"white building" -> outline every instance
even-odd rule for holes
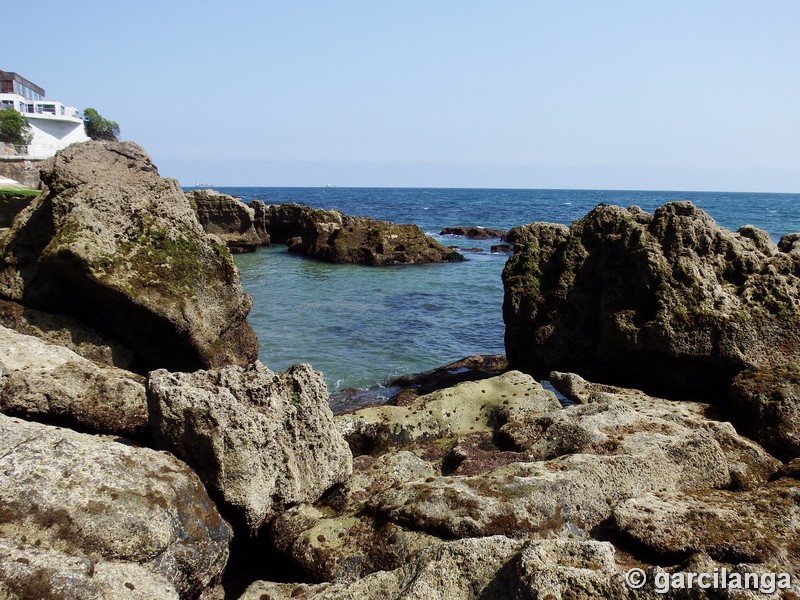
[[[74,107],[66,106],[62,103],[45,99],[45,90],[13,72],[0,71],[0,109],[11,108],[23,114],[30,125],[33,137],[29,145],[17,148],[17,154],[31,158],[46,158],[54,155],[57,150],[64,148],[72,143],[85,141],[89,139],[85,132],[82,113]]]

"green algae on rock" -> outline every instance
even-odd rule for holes
[[[252,362],[257,356],[257,339],[246,321],[252,302],[242,290],[237,270],[226,247],[203,231],[189,202],[176,180],[161,178],[142,148],[130,142],[87,142],[67,147],[41,166],[44,191],[15,221],[4,241],[0,263],[0,296],[43,311],[74,315],[132,349],[146,368],[161,367],[182,370]]]

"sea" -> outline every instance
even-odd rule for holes
[[[260,340],[260,360],[273,370],[282,370],[295,363],[309,363],[324,375],[333,404],[354,394],[364,402],[380,401],[393,393],[386,383],[398,376],[430,370],[474,354],[504,354],[503,291],[501,273],[509,255],[490,251],[498,239],[474,240],[439,234],[447,226],[475,226],[503,229],[538,221],[570,224],[601,203],[626,206],[636,205],[649,212],[670,201],[689,200],[710,214],[718,224],[734,231],[747,223],[766,230],[775,242],[785,233],[800,232],[800,194],[688,192],[680,191],[541,190],[503,189],[323,188],[217,187],[218,191],[238,197],[245,202],[258,199],[271,204],[291,202],[399,223],[413,223],[445,245],[463,247],[464,263],[378,267],[330,264],[290,254],[282,244],[235,257],[244,289],[254,298],[250,321]]]

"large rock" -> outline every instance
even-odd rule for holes
[[[150,373],[147,384],[151,421],[157,441],[190,464],[210,488],[252,533],[291,504],[316,501],[327,489],[346,478],[352,467],[352,457],[346,443],[334,426],[324,379],[307,365],[295,365],[284,373],[274,373],[258,362],[245,369],[235,366],[189,374],[161,370]]]
[[[71,314],[120,341],[136,352],[146,366],[185,370],[235,363],[248,364],[257,358],[257,340],[246,320],[252,302],[240,286],[238,272],[226,247],[203,231],[187,198],[175,180],[161,178],[143,150],[132,142],[73,144],[43,164],[41,174],[47,189],[16,220],[5,241],[0,262],[0,296],[44,311]]]
[[[439,545],[419,552],[405,564],[395,570],[377,572],[352,583],[306,585],[254,582],[239,600],[251,600],[304,598],[310,600],[331,600],[343,598],[354,600],[381,598],[443,600],[517,599],[521,600],[559,598],[624,600],[630,598],[622,573],[618,571],[614,562],[614,549],[609,543],[591,542],[540,541],[525,543],[500,536],[463,540]]]
[[[543,377],[551,370],[573,371],[591,379],[668,393],[689,392],[725,393],[733,376],[747,367],[799,361],[800,352],[800,250],[794,236],[786,236],[777,247],[764,232],[747,225],[734,234],[717,226],[707,214],[685,201],[664,205],[651,215],[638,209],[601,205],[569,227],[538,223],[513,230],[509,235],[517,248],[504,269],[506,340],[506,351],[512,367]]]
[[[225,243],[230,251],[236,253],[254,252],[259,246],[264,245],[255,228],[255,213],[254,209],[231,196],[211,190],[193,190],[186,194],[198,217],[199,222],[205,231],[218,237]]]
[[[35,337],[21,334],[0,325],[0,411],[10,415],[76,427],[85,431],[131,436],[145,433],[148,425],[147,405],[143,378],[114,367],[103,368],[63,347],[47,343]]]
[[[500,238],[506,235],[506,231],[498,229],[470,226],[455,226],[453,227],[446,227],[440,231],[440,235],[453,235],[462,236],[471,239],[483,239]]]
[[[704,490],[684,494],[648,495],[621,503],[614,511],[614,525],[626,539],[631,540],[656,556],[685,559],[700,551],[723,563],[763,563],[775,565],[777,571],[790,570],[800,575],[800,566],[796,552],[800,544],[800,481],[784,478],[757,489],[738,492],[727,490]]]
[[[335,263],[351,263],[378,266],[404,264],[435,263],[464,260],[460,254],[443,246],[425,234],[415,225],[403,225],[361,217],[351,217],[334,210],[325,211],[292,203],[266,207],[265,228],[273,242],[286,242],[291,252]]]
[[[102,335],[84,323],[72,316],[49,313],[26,307],[18,303],[0,299],[0,325],[24,334],[37,337],[48,343],[62,346],[100,365],[112,366],[131,371],[137,372],[141,370],[133,353],[114,339]]]
[[[135,597],[136,587],[164,592],[164,597],[194,598],[219,579],[227,561],[231,531],[214,506],[197,476],[184,464],[168,454],[98,437],[0,415],[0,572],[4,586],[14,593],[6,597],[39,598],[48,589],[56,591],[69,582],[61,597],[78,598],[97,598],[97,589],[116,589],[119,597]],[[131,595],[122,596],[126,588]]]
[[[737,375],[730,390],[727,407],[741,428],[751,437],[784,461],[789,461],[800,455],[800,374],[800,366],[792,363],[760,368],[749,369]]]

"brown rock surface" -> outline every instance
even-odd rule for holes
[[[765,232],[746,225],[735,234],[717,226],[707,214],[685,201],[662,205],[652,216],[638,209],[601,205],[569,227],[538,223],[511,230],[516,250],[504,269],[506,340],[506,352],[512,367],[543,377],[551,370],[574,371],[592,379],[669,393],[725,393],[732,378],[745,368],[800,361],[800,254],[789,235],[776,247]]]
[[[291,203],[275,206],[267,206],[264,227],[274,242],[285,242],[290,245],[288,251],[335,263],[350,263],[377,266],[446,262],[464,260],[460,254],[443,246],[423,233],[417,225],[403,225],[361,217],[351,217],[334,210],[326,211]]]
[[[197,214],[198,219],[205,232],[216,236],[223,241],[231,252],[238,253],[254,252],[259,246],[264,245],[255,228],[255,212],[253,208],[243,203],[234,197],[211,190],[193,190],[186,193],[190,203]]]
[[[78,574],[72,582],[81,592],[69,597],[84,598],[108,576],[111,587],[127,583],[163,589],[168,582],[173,595],[194,599],[220,576],[226,564],[231,531],[220,517],[197,476],[184,464],[167,454],[115,441],[0,415],[0,558],[0,572],[9,587],[22,590],[21,598],[36,598],[63,575]],[[125,579],[143,571],[150,575],[142,581]],[[94,568],[102,575],[96,580],[90,576]],[[25,572],[36,575],[26,579]]]
[[[35,337],[21,334],[0,325],[0,409],[4,413],[29,419],[71,426],[86,431],[127,436],[144,434],[148,427],[148,416],[143,377],[112,367],[101,367],[61,346],[49,344]]]
[[[238,273],[227,248],[203,232],[186,197],[175,180],[161,178],[143,150],[131,142],[108,143],[88,142],[69,146],[42,165],[42,178],[47,188],[17,219],[6,237],[0,257],[0,296],[43,311],[73,315],[131,348],[146,367],[165,367],[175,370],[190,370],[233,363],[250,363],[257,357],[257,340],[246,320],[252,301],[240,288]]]

